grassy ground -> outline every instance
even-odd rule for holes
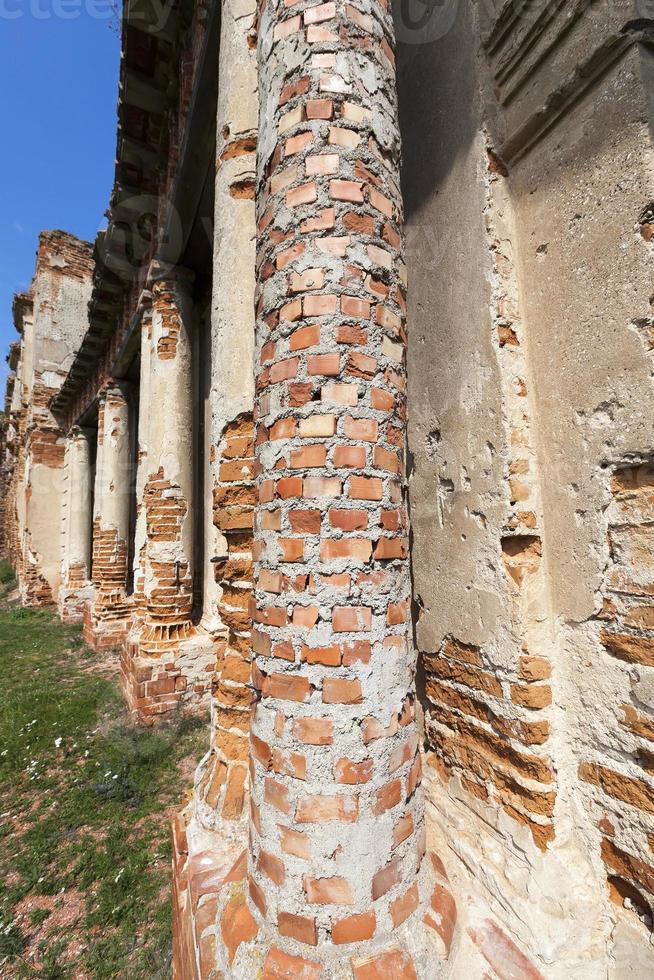
[[[170,861],[169,820],[191,782],[195,764],[206,746],[206,726],[201,720],[181,716],[156,730],[138,728],[125,715],[116,681],[117,661],[92,653],[83,645],[78,628],[64,627],[50,612],[26,610],[6,601],[12,586],[10,569],[0,565],[0,978],[161,978],[170,976]]]

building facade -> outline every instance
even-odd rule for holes
[[[425,9],[375,0],[205,0],[156,6],[125,0],[116,171],[106,227],[92,247],[60,232],[42,234],[31,292],[17,297],[2,441],[2,539],[26,604],[55,604],[96,649],[118,650],[125,699],[147,724],[181,706],[207,712],[207,752],[197,768],[192,802],[173,825],[174,971],[177,978],[561,978],[645,977],[654,973],[654,409],[652,53],[653,25],[646,0],[558,3],[448,2]]]

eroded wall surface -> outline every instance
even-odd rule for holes
[[[90,294],[91,246],[64,232],[42,232],[39,239],[35,275],[29,294],[15,306],[22,332],[20,360],[18,403],[16,407],[17,439],[15,478],[12,492],[15,526],[9,532],[14,541],[15,559],[22,601],[38,604],[55,602],[61,579],[62,540],[58,524],[53,528],[52,515],[61,511],[65,440],[48,406],[51,398],[61,386],[88,325],[87,307]]]
[[[652,441],[650,200],[652,181],[648,58],[629,3],[554,8],[528,21],[507,6],[498,17],[484,9],[459,9],[456,21],[440,40],[401,48],[400,92],[405,154],[404,182],[408,216],[410,494],[413,548],[415,632],[421,659],[432,833],[446,861],[459,907],[459,966],[484,961],[497,970],[507,956],[528,955],[525,976],[620,976],[628,955],[645,973],[651,971],[652,851],[651,545]]]

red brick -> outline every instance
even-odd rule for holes
[[[302,301],[303,307],[303,314],[306,316],[325,316],[332,315],[336,312],[337,298],[334,294],[326,294],[314,296],[309,295],[304,297]]]
[[[289,980],[289,978],[297,978],[303,980],[320,980],[323,976],[323,970],[319,964],[297,956],[292,956],[276,947],[272,947],[269,952],[264,965],[261,980]]]
[[[337,404],[352,407],[356,406],[358,402],[358,386],[354,384],[346,384],[333,382],[329,382],[323,386],[321,393],[321,399],[323,402]]]
[[[297,421],[293,418],[287,418],[276,421],[270,428],[269,433],[269,441],[274,441],[293,438],[296,434],[297,430]]]
[[[359,679],[332,678],[324,678],[322,696],[323,702],[327,704],[357,704],[362,702],[363,698],[361,688],[361,683]]]
[[[281,848],[285,853],[304,860],[309,860],[311,856],[311,845],[309,837],[305,834],[280,825],[279,824]]]
[[[370,559],[372,552],[372,544],[368,539],[362,538],[342,538],[340,539],[323,539],[320,544],[320,556],[322,560],[327,561],[332,559],[351,558],[360,562],[366,562]]]
[[[394,927],[397,928],[417,909],[419,902],[419,895],[417,883],[410,887],[405,894],[392,901],[389,907]]]
[[[323,209],[319,212],[317,217],[312,217],[303,221],[300,226],[301,233],[309,233],[319,231],[329,230],[335,226],[335,211],[333,207]]]
[[[285,871],[283,862],[277,857],[262,849],[259,854],[257,865],[258,870],[280,887],[284,883],[285,877]]]
[[[400,818],[394,828],[393,835],[393,849],[397,847],[413,833],[414,827],[413,816],[409,813]]]
[[[305,149],[313,140],[314,136],[313,132],[307,132],[301,133],[287,139],[285,143],[285,157],[291,156]]]
[[[363,189],[362,185],[354,181],[339,179],[334,179],[329,182],[329,193],[332,198],[336,200],[363,203]]]
[[[378,422],[373,419],[358,419],[351,416],[346,416],[344,420],[344,433],[347,438],[356,441],[376,442],[378,438]]]
[[[304,879],[304,887],[308,903],[313,904],[327,904],[350,905],[354,904],[354,896],[351,884],[345,878],[337,876],[326,878],[317,878],[307,875]]]
[[[317,190],[315,181],[311,181],[300,186],[287,191],[286,196],[286,202],[289,207],[293,207],[313,203],[317,197]]]
[[[315,99],[307,100],[305,107],[306,115],[307,119],[314,119],[331,120],[333,113],[333,104],[332,99]]]
[[[332,626],[335,632],[368,631],[372,628],[372,610],[368,607],[343,606],[334,608],[332,616]]]
[[[326,666],[340,666],[341,662],[341,649],[339,645],[334,645],[326,647],[315,647],[303,646],[301,656],[302,661],[311,664],[320,664]]]
[[[307,176],[322,175],[329,175],[337,173],[339,168],[339,158],[338,154],[330,154],[322,153],[307,156],[305,160],[306,172]]]
[[[290,457],[290,464],[291,468],[303,469],[307,468],[322,467],[326,465],[326,447],[322,444],[317,444],[312,446],[304,446],[300,449],[292,450]]]
[[[358,530],[365,530],[368,526],[368,512],[364,510],[352,509],[341,509],[333,508],[329,510],[329,517],[330,523],[333,527],[350,532]]]
[[[301,702],[306,700],[309,696],[311,691],[309,680],[305,677],[292,674],[273,674],[265,678],[263,685],[263,696],[277,698],[283,700],[289,700]]]
[[[332,942],[337,945],[365,941],[371,939],[374,935],[376,927],[376,917],[374,911],[349,916],[336,921],[332,925]]]
[[[363,958],[352,958],[351,963],[354,976],[354,980],[418,980],[417,974],[411,956],[406,952],[396,947],[383,953]]]
[[[283,499],[287,499],[291,497],[301,497],[303,489],[303,481],[301,477],[286,477],[277,481],[275,490],[277,495]]]
[[[275,383],[294,378],[296,375],[299,362],[299,358],[295,357],[273,363],[270,370],[270,377],[271,383]]]
[[[366,455],[365,448],[361,446],[352,446],[340,445],[335,447],[333,454],[333,465],[338,468],[344,467],[355,468],[363,468],[366,464]]]
[[[348,487],[347,496],[353,499],[380,501],[383,496],[383,483],[381,479],[377,477],[355,476],[350,476],[348,483]]]
[[[391,200],[374,188],[370,188],[369,195],[370,202],[372,206],[389,218],[393,216],[393,205]]]
[[[371,405],[373,409],[387,411],[392,411],[395,403],[393,395],[385,390],[378,388],[373,388],[371,391]]]
[[[306,9],[304,12],[304,22],[306,25],[311,24],[320,23],[335,17],[336,13],[336,8],[333,0]]]
[[[293,612],[292,621],[294,626],[302,628],[312,629],[317,623],[319,616],[319,608],[312,606],[295,606]]]
[[[372,883],[372,898],[374,902],[385,894],[401,881],[401,866],[399,858],[395,858],[374,875]]]
[[[320,510],[313,509],[307,510],[292,510],[288,512],[288,517],[292,530],[296,533],[301,533],[316,534],[320,532],[321,526],[322,514]]]
[[[340,374],[340,354],[320,354],[307,357],[307,369],[309,375],[336,376]]]
[[[301,718],[295,720],[293,724],[293,732],[296,738],[304,744],[319,745],[329,745],[333,743],[333,723],[331,719],[325,718]]]
[[[301,538],[285,538],[277,537],[277,543],[282,551],[281,562],[294,562],[302,559],[304,554],[304,540]]]
[[[401,801],[402,795],[401,779],[396,779],[391,782],[377,791],[374,798],[373,807],[373,814],[377,816],[393,808]]]
[[[303,480],[303,496],[308,499],[318,499],[324,497],[337,497],[341,495],[341,480],[337,477],[308,477]]]
[[[345,295],[341,297],[341,310],[344,315],[358,318],[366,320],[370,318],[370,309],[371,305],[369,301],[361,299],[357,297]]]
[[[337,783],[353,785],[368,783],[372,776],[373,766],[373,762],[370,758],[358,763],[346,758],[342,758],[336,762],[334,769],[334,778]]]
[[[338,343],[354,345],[365,345],[368,341],[368,331],[364,328],[360,326],[349,324],[339,325],[336,329],[336,339]]]
[[[377,542],[374,553],[375,558],[381,560],[385,560],[404,559],[408,557],[408,540],[403,538],[394,538],[382,537]]]
[[[317,345],[320,341],[320,326],[316,324],[313,324],[301,327],[294,331],[290,338],[289,345],[291,351],[302,350]]]
[[[277,924],[280,935],[286,936],[295,939],[308,945],[317,946],[317,935],[316,922],[315,918],[310,918],[286,912],[278,912]]]
[[[370,662],[371,654],[371,646],[370,641],[358,640],[348,641],[343,644],[343,666],[351,666],[356,663],[362,663],[366,664]]]
[[[468,933],[487,961],[500,978],[518,977],[522,980],[544,980],[543,974],[515,944],[492,920],[486,919],[483,928],[479,929],[468,928]]]
[[[335,821],[349,823],[356,822],[358,818],[358,799],[353,796],[338,795],[334,796],[319,795],[305,797],[298,804],[295,817],[296,823],[321,823]]]
[[[270,804],[282,813],[287,814],[291,812],[291,805],[288,798],[288,789],[281,783],[271,777],[266,777],[264,789],[264,798],[266,802]]]
[[[225,908],[221,920],[221,935],[228,954],[229,964],[233,962],[238,946],[255,938],[258,932],[258,926],[248,907],[245,897],[241,894],[232,899]]]

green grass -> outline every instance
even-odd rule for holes
[[[100,978],[164,978],[170,975],[170,865],[169,818],[180,802],[196,760],[205,749],[206,727],[203,721],[181,715],[157,729],[138,728],[125,714],[116,681],[116,666],[86,649],[76,628],[64,627],[51,613],[10,607],[5,599],[12,579],[0,565],[0,657],[0,976],[66,978],[73,975]]]

